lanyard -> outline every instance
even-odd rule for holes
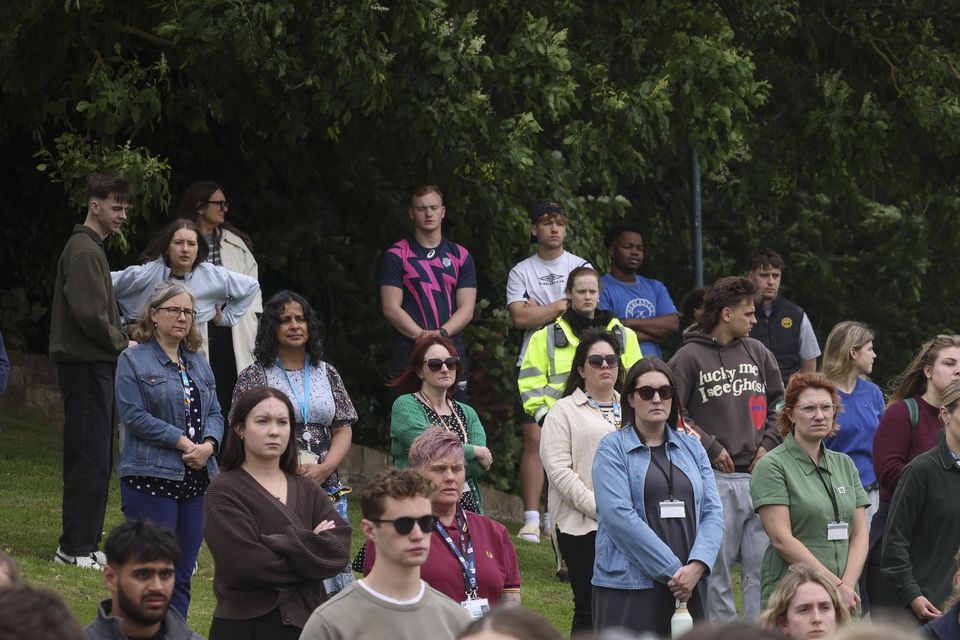
[[[177,365],[182,385],[185,416],[185,424],[188,436],[192,441],[196,434],[196,429],[191,423],[191,411],[192,401],[191,382],[187,372],[186,367],[182,360],[178,354]]]
[[[303,394],[298,393],[297,389],[291,380],[283,363],[278,360],[278,365],[283,372],[299,406],[302,422],[305,426],[308,422],[309,410],[309,404],[311,397],[311,376],[309,362],[309,357],[306,353],[304,357],[303,378]]]
[[[674,466],[666,448],[666,441],[664,444],[664,453],[669,463],[669,473],[661,466],[654,455],[652,447],[650,448],[651,462],[663,473],[666,478],[668,486],[668,495],[670,500],[674,500],[674,495],[673,476]]]
[[[833,522],[840,522],[840,515],[837,500],[823,476],[819,466],[810,459],[812,464],[813,463],[816,473],[820,480],[831,502],[835,518]]]
[[[610,410],[604,411],[604,408],[588,393],[584,389],[584,394],[587,398],[590,406],[599,411],[604,419],[611,423],[615,428],[619,429],[621,426],[621,404],[613,400],[611,405],[608,406],[612,407],[613,420],[610,416]]]
[[[469,535],[466,515],[458,505],[455,522],[460,532],[460,545],[455,544],[446,529],[438,519],[435,526],[448,547],[460,564],[464,579],[465,593],[469,599],[477,599],[477,575],[475,555],[472,543]]]

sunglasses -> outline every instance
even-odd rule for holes
[[[587,356],[586,361],[592,368],[600,369],[605,362],[609,368],[615,368],[619,366],[619,356],[615,354],[609,354],[605,356],[594,355]]]
[[[643,401],[651,401],[656,393],[658,394],[661,400],[670,400],[674,393],[673,388],[668,385],[659,387],[643,386],[635,389],[634,391]]]
[[[430,370],[434,372],[439,372],[444,364],[450,370],[455,369],[460,362],[460,358],[457,356],[452,356],[445,359],[435,358],[428,359],[424,361]]]
[[[394,528],[399,535],[408,535],[413,529],[415,522],[419,527],[422,533],[429,534],[434,530],[435,518],[433,515],[426,515],[415,518],[407,516],[394,519],[371,519],[370,521],[376,523],[392,523]]]

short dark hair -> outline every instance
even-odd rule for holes
[[[578,370],[586,365],[587,354],[594,345],[600,342],[605,342],[611,346],[620,359],[616,379],[615,387],[619,392],[625,376],[624,367],[621,356],[622,346],[615,333],[591,326],[584,331],[576,348],[569,373],[562,394],[562,398],[571,395],[577,389],[584,389],[584,379]]]
[[[220,465],[223,472],[239,468],[245,460],[245,446],[235,428],[244,423],[251,411],[261,402],[269,398],[277,399],[287,407],[291,431],[287,446],[279,461],[281,470],[291,474],[296,474],[299,467],[299,455],[296,440],[296,420],[293,406],[289,398],[283,391],[267,386],[259,386],[246,391],[234,402],[229,417],[229,428],[225,430],[222,456]]]
[[[0,588],[0,619],[3,623],[0,638],[14,640],[26,639],[35,640],[83,640],[83,631],[81,626],[60,596],[53,592],[23,583]]]
[[[301,305],[306,320],[308,337],[305,349],[313,364],[317,364],[321,362],[323,355],[321,335],[322,331],[322,326],[315,311],[305,297],[295,292],[288,290],[282,290],[271,297],[264,305],[258,326],[255,342],[254,357],[264,367],[272,366],[278,358],[277,343],[277,330],[280,324],[280,316],[285,306],[291,303],[297,303]]]
[[[168,253],[169,246],[176,232],[182,229],[188,229],[195,232],[197,237],[198,249],[197,255],[191,268],[192,272],[197,266],[206,260],[209,254],[209,247],[198,226],[194,221],[187,219],[176,219],[161,230],[158,235],[153,238],[145,250],[142,258],[144,262],[162,259],[166,265],[171,265]]]
[[[702,306],[695,316],[695,321],[700,330],[710,333],[720,322],[721,311],[725,308],[733,308],[745,300],[754,300],[758,288],[749,278],[734,276],[728,276],[717,280],[705,293]]]
[[[671,403],[671,409],[667,418],[667,423],[669,427],[674,429],[678,428],[682,412],[681,401],[677,392],[677,387],[672,369],[660,359],[652,356],[643,358],[635,363],[627,373],[623,384],[621,400],[622,425],[635,424],[635,411],[628,400],[628,395],[633,394],[636,387],[637,379],[647,372],[660,372],[668,379],[669,386],[673,389],[673,397]]]
[[[781,255],[772,249],[766,248],[760,248],[751,252],[748,261],[748,271],[753,271],[759,268],[767,266],[778,269],[782,272],[785,268],[785,262]]]
[[[88,176],[86,184],[86,200],[94,198],[102,200],[113,196],[116,201],[120,203],[128,203],[132,198],[134,194],[134,189],[131,183],[123,177],[113,173],[99,173]]]
[[[179,561],[181,553],[179,538],[175,532],[165,525],[149,519],[144,518],[125,521],[111,530],[104,546],[104,551],[109,565],[116,567],[123,566],[133,559],[143,562],[166,561],[175,564]]]
[[[620,234],[627,232],[635,233],[642,236],[643,232],[639,225],[631,224],[620,224],[612,227],[607,230],[604,237],[604,246],[610,248],[617,239]]]
[[[420,496],[430,499],[435,491],[435,485],[418,471],[410,469],[387,469],[376,474],[367,482],[361,502],[362,517],[368,520],[377,520],[384,514],[386,498],[401,499]]]

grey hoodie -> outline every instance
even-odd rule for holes
[[[122,630],[122,619],[117,617],[110,617],[113,602],[109,599],[101,602],[98,608],[96,619],[84,628],[83,633],[84,640],[129,640]],[[163,622],[164,640],[204,640],[202,636],[192,630],[181,615],[171,607],[166,612]]]
[[[760,445],[769,450],[782,442],[776,423],[777,414],[783,399],[784,389],[776,359],[762,343],[752,338],[737,339],[723,346],[711,335],[692,327],[683,333],[684,344],[668,362],[675,375],[685,422],[701,435],[703,445],[713,461],[725,447],[738,471],[745,471]]]

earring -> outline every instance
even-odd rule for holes
[[[244,439],[244,436],[242,435],[239,436],[241,441],[245,440]]]
[[[157,330],[158,326],[156,322],[154,322],[152,323],[154,330]]]

